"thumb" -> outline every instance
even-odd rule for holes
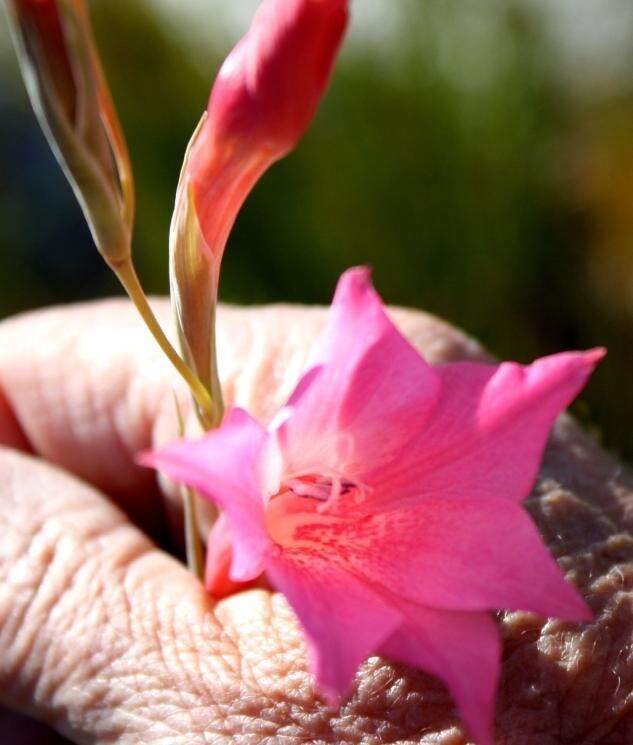
[[[231,732],[231,727],[243,726],[243,717],[258,717],[283,697],[286,655],[301,645],[289,612],[280,601],[263,592],[249,593],[217,607],[212,606],[200,585],[174,560],[161,552],[99,493],[54,468],[30,457],[0,448],[0,657],[0,703],[52,725],[55,729],[77,743],[169,743],[173,745],[207,742],[205,732]],[[308,701],[309,682],[305,674],[295,672],[295,686]]]

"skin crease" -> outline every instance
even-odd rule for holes
[[[151,540],[173,545],[168,527],[178,525],[178,496],[168,485],[159,493],[153,473],[133,466],[134,453],[176,437],[173,390],[188,411],[187,394],[125,301],[116,300],[34,313],[4,322],[0,329],[0,458],[0,704],[46,722],[74,743],[192,745],[207,743],[415,743],[457,745],[469,742],[442,684],[423,674],[373,658],[364,665],[349,699],[338,712],[330,710],[316,697],[305,669],[304,649],[293,616],[282,597],[259,588],[214,605],[184,568]],[[582,627],[516,612],[500,616],[504,645],[503,675],[497,710],[496,737],[500,745],[624,744],[633,742],[632,690],[633,572],[633,476],[601,450],[567,417],[557,423],[537,486],[527,505],[555,556],[597,613],[595,622]],[[326,318],[324,309],[279,306],[248,310],[224,308],[219,317],[220,357],[227,401],[244,407],[265,422],[286,399],[303,370],[310,346]],[[418,312],[393,310],[394,320],[431,362],[483,357],[479,346],[444,323]],[[50,745],[67,742],[51,731],[17,718],[7,710],[0,715],[0,733],[14,745]],[[163,318],[170,316],[166,303],[157,303]]]

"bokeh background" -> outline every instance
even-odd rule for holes
[[[470,331],[499,356],[521,360],[563,349],[606,344],[611,352],[576,410],[611,450],[633,461],[633,4],[628,0],[354,0],[352,29],[330,91],[311,130],[296,152],[263,179],[241,214],[224,261],[222,295],[225,300],[248,303],[273,301],[328,302],[337,275],[349,265],[364,262],[374,265],[376,283],[388,302],[425,308]],[[166,235],[184,147],[204,106],[218,64],[246,26],[257,0],[94,0],[91,4],[98,41],[131,150],[139,192],[135,252],[141,276],[151,293],[167,291]],[[0,316],[35,307],[117,293],[118,288],[96,254],[78,209],[30,112],[2,17],[0,21]]]

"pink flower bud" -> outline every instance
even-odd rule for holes
[[[221,400],[214,351],[214,317],[221,260],[228,237],[243,202],[264,171],[293,148],[311,121],[328,82],[333,63],[347,24],[349,0],[263,0],[249,30],[223,64],[213,89],[207,111],[193,137],[186,155],[177,194],[170,239],[170,265],[172,297],[183,354],[188,363],[212,393],[215,402]],[[221,419],[221,405],[216,414]]]
[[[236,215],[251,188],[266,169],[289,152],[304,133],[313,117],[330,77],[331,70],[347,24],[349,0],[264,0],[256,13],[250,28],[225,61],[219,73],[209,101],[207,118],[191,151],[188,167],[197,214],[207,246],[212,252],[221,254]]]

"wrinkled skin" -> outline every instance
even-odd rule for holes
[[[349,701],[338,711],[330,710],[314,695],[297,626],[282,597],[257,588],[214,605],[180,564],[156,546],[161,542],[173,545],[169,528],[178,525],[178,497],[172,488],[158,490],[152,473],[133,466],[134,453],[176,437],[172,389],[188,409],[187,395],[125,302],[110,301],[67,309],[55,309],[7,321],[0,328],[0,443],[0,570],[0,703],[47,723],[74,743],[192,745],[233,741],[244,743],[438,743],[454,745],[467,742],[447,693],[438,682],[420,673],[373,658],[363,667]],[[633,477],[604,453],[567,418],[557,424],[537,488],[527,504],[556,557],[588,599],[597,616],[594,623],[581,627],[519,613],[503,616],[504,664],[497,714],[497,742],[504,745],[547,745],[581,743],[633,743],[631,634],[633,630]],[[265,420],[285,401],[302,371],[310,345],[326,318],[323,309],[273,307],[253,310],[224,309],[220,316],[220,355],[227,399]],[[478,346],[448,326],[419,312],[393,311],[396,322],[432,363],[483,355]],[[0,734],[14,745],[65,743],[64,739],[8,712],[0,716]]]

